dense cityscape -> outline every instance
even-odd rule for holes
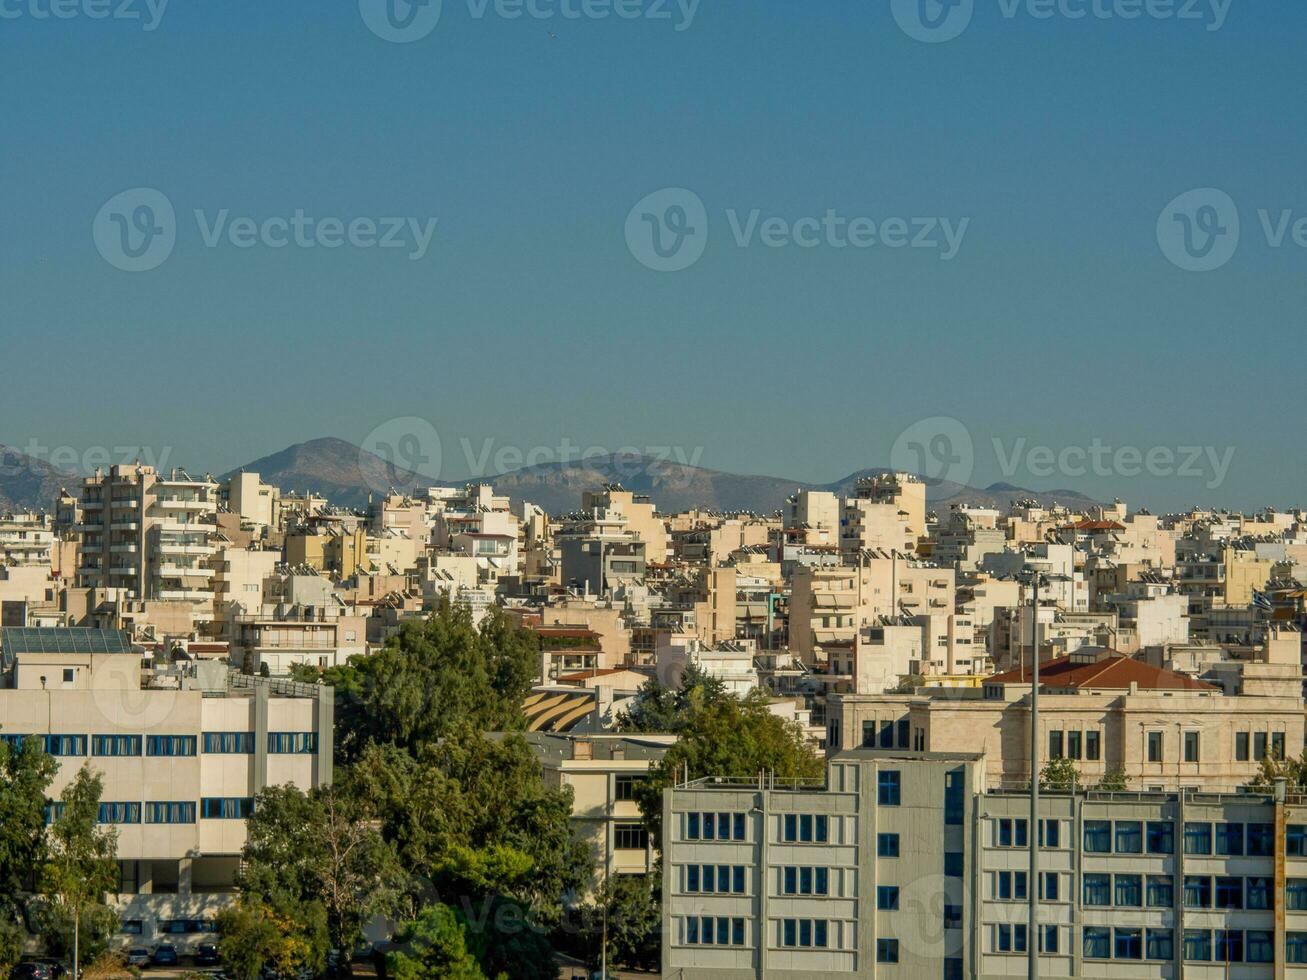
[[[1203,968],[1259,977],[1307,967],[1307,805],[1301,804],[1304,731],[1302,626],[1307,620],[1307,515],[1300,511],[1150,513],[1119,501],[1075,507],[1009,494],[1008,502],[932,504],[936,483],[894,470],[859,477],[847,494],[798,488],[775,513],[660,510],[656,501],[588,470],[574,510],[556,514],[484,482],[435,487],[358,449],[356,478],[366,505],[353,508],[243,469],[221,477],[117,463],[59,489],[48,509],[7,512],[0,522],[0,821],[4,959],[42,980],[42,961],[112,975],[116,964],[165,970],[179,962],[241,979],[365,971],[405,977],[556,977],[620,970],[689,977],[888,975],[1022,976],[1032,945],[1047,976],[1204,976]],[[406,481],[404,491],[368,489],[381,475]],[[9,475],[36,462],[8,450]],[[1034,741],[1031,671],[1039,663]]]

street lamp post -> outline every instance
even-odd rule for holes
[[[1039,572],[1035,570],[1032,577],[1032,642],[1030,720],[1030,803],[1028,832],[1029,856],[1029,873],[1027,887],[1029,907],[1029,921],[1027,938],[1028,980],[1039,980],[1039,929],[1038,918],[1039,896],[1038,822],[1039,804],[1039,742],[1038,719],[1039,675]]]

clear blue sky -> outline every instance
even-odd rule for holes
[[[970,27],[948,43],[925,44],[900,31],[886,1],[705,0],[686,29],[673,1],[670,20],[476,17],[466,0],[445,0],[439,25],[423,40],[394,45],[369,32],[356,2],[170,0],[155,30],[112,18],[59,20],[31,16],[49,0],[5,0],[21,16],[0,20],[5,152],[0,161],[0,318],[4,336],[0,443],[173,447],[172,462],[218,471],[321,434],[359,441],[392,416],[428,417],[440,432],[448,476],[466,469],[459,439],[502,446],[680,446],[707,467],[823,481],[888,461],[898,433],[931,415],[960,419],[975,440],[972,482],[1072,488],[1157,506],[1304,504],[1302,327],[1307,301],[1307,248],[1267,246],[1256,209],[1307,216],[1306,8],[1233,0],[1220,31],[1201,21],[1006,16],[1011,0],[978,0]],[[205,247],[193,210],[266,219],[302,209],[312,216],[439,218],[428,253],[416,262],[398,250]],[[966,238],[952,261],[922,249],[736,246],[726,213],[767,216],[968,217]],[[1109,447],[1207,446],[1236,453],[1220,487],[1205,477],[1003,473],[1000,459],[1022,446],[1087,447],[1096,439]],[[1184,190],[1211,186],[1227,191],[1241,209],[1242,244],[1231,262],[1212,273],[1183,272],[1161,254],[1154,230],[1163,207]],[[711,231],[703,258],[683,272],[657,273],[636,262],[622,235],[628,212],[644,196],[665,186],[690,188],[705,202]],[[156,270],[128,274],[97,253],[91,223],[108,199],[135,186],[159,189],[177,209],[177,248]]]

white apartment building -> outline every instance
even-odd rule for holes
[[[266,786],[292,784],[307,790],[331,782],[334,702],[331,688],[274,682],[232,674],[223,663],[193,664],[191,673],[143,672],[142,660],[117,631],[92,629],[10,629],[5,630],[0,655],[0,736],[13,744],[35,736],[59,763],[47,819],[56,816],[58,795],[81,767],[89,765],[104,778],[99,820],[116,828],[120,881],[114,901],[121,916],[124,945],[166,940],[184,950],[213,929],[213,915],[236,897],[234,882],[253,798]]]
[[[212,584],[214,570],[208,562],[214,551],[213,537],[218,503],[217,484],[209,478],[195,479],[180,469],[165,475],[148,466],[134,464],[111,467],[107,473],[99,470],[84,481],[80,503],[81,566],[77,574],[78,586],[125,590],[127,597],[144,600],[182,601],[192,604],[196,621],[211,620],[215,595]]]

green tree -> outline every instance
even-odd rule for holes
[[[698,715],[708,708],[731,698],[723,682],[719,679],[705,672],[697,664],[689,663],[683,674],[678,688],[667,688],[656,678],[651,678],[642,685],[628,709],[619,715],[617,725],[619,731],[633,733],[677,733],[689,726]]]
[[[785,721],[771,712],[764,697],[756,693],[744,699],[729,697],[715,701],[694,714],[677,741],[659,762],[651,766],[648,778],[638,786],[636,793],[645,824],[656,847],[661,850],[662,814],[662,793],[686,771],[691,779],[709,776],[728,776],[752,778],[763,772],[773,773],[778,780],[820,779],[825,764],[808,743],[804,731],[797,723]]]
[[[42,902],[40,906],[40,928],[51,951],[58,955],[71,954],[74,944],[74,922],[78,924],[76,935],[79,965],[88,963],[103,952],[117,927],[117,915],[105,902],[106,895],[117,891],[116,831],[98,827],[99,804],[102,790],[102,777],[85,765],[60,794],[61,807],[49,830],[48,850],[42,876]]]
[[[1123,768],[1115,767],[1106,771],[1103,778],[1094,788],[1099,791],[1123,792],[1127,791],[1130,778]]]
[[[44,866],[47,844],[44,810],[48,788],[57,769],[54,759],[44,752],[36,738],[28,737],[19,747],[0,740],[0,924],[18,920],[25,912],[21,897]]]
[[[326,927],[323,935],[305,933],[300,938],[315,944],[313,959],[325,958],[328,947],[351,951],[362,937],[362,925],[375,915],[392,913],[397,909],[407,878],[393,846],[384,839],[365,803],[346,785],[337,784],[306,793],[292,786],[269,787],[260,793],[247,824],[247,837],[238,884],[251,905],[263,905],[295,923],[300,909],[320,906]]]
[[[1043,766],[1040,772],[1040,788],[1053,791],[1067,791],[1086,788],[1078,768],[1071,759],[1064,757],[1050,760]]]
[[[486,975],[468,946],[465,919],[449,906],[437,904],[423,909],[415,920],[405,923],[393,938],[400,948],[387,955],[387,975],[394,980],[486,980]]]
[[[425,745],[414,755],[393,746],[371,745],[352,773],[358,793],[368,798],[381,818],[384,835],[395,844],[404,867],[430,881],[442,896],[478,900],[495,894],[517,899],[537,917],[552,924],[561,916],[563,896],[583,891],[594,869],[589,850],[570,833],[572,789],[552,790],[544,784],[538,760],[525,740],[516,733],[492,738],[464,724],[439,743]]]
[[[219,937],[219,951],[224,963],[224,971],[235,980],[258,980],[266,967],[284,976],[293,975],[303,968],[318,974],[324,969],[327,930],[325,909],[320,902],[310,903],[290,913],[279,911],[271,906],[243,896],[236,905],[219,913],[215,921]]]
[[[357,759],[368,743],[392,744],[410,751],[442,739],[455,725],[466,724],[484,732],[520,729],[524,723],[520,708],[538,668],[535,640],[530,632],[514,626],[501,611],[492,609],[477,628],[468,609],[444,602],[426,621],[408,623],[375,655],[351,658],[348,672],[338,671],[325,677],[330,682],[342,682],[338,688],[337,747],[343,760]]]
[[[581,910],[583,949],[592,965],[598,967],[601,961],[600,952],[606,932],[608,963],[641,969],[657,969],[661,954],[659,928],[661,921],[661,907],[657,875],[610,875]]]
[[[1303,786],[1307,784],[1307,748],[1299,758],[1278,759],[1268,754],[1260,761],[1258,773],[1245,787],[1250,791],[1268,793],[1273,791],[1277,778],[1285,778],[1289,793],[1301,792]]]

